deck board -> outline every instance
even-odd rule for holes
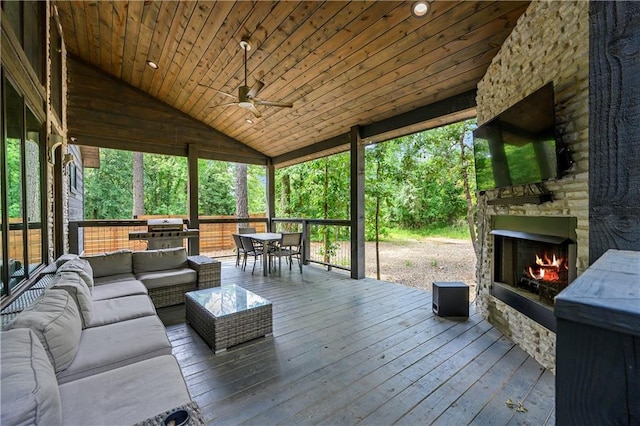
[[[432,293],[372,279],[352,280],[345,274],[306,266],[302,275],[297,270],[267,277],[236,269],[233,262],[223,262],[221,282],[237,284],[270,300],[273,304],[273,335],[239,345],[216,355],[184,321],[184,305],[159,310],[191,395],[197,401],[210,424],[376,424],[552,424],[554,419],[554,377],[481,317],[471,303],[469,319],[444,319],[432,313]],[[504,402],[511,397],[529,410],[518,414]]]

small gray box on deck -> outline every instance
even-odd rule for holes
[[[469,317],[469,286],[462,282],[432,282],[433,304],[433,312],[442,317]]]

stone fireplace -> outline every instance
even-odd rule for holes
[[[503,45],[478,85],[477,98],[477,121],[482,125],[551,81],[554,88],[556,135],[571,150],[574,166],[565,177],[544,182],[541,189],[528,185],[512,186],[478,193],[478,210],[477,217],[479,248],[476,308],[497,328],[545,367],[555,372],[556,337],[552,303],[554,294],[587,268],[589,261],[589,55],[589,2],[556,2],[532,1]],[[553,254],[562,260],[562,264],[554,266]],[[543,265],[536,264],[536,254]]]

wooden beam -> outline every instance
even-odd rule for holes
[[[436,118],[464,111],[471,111],[475,116],[476,98],[477,90],[474,89],[458,95],[416,109],[406,113],[397,115],[388,119],[383,120],[361,127],[362,138],[372,142],[379,142],[391,139],[388,137],[380,137],[386,134],[417,125]]]
[[[342,151],[349,149],[350,133],[345,133],[314,144],[274,157],[272,159],[273,164],[282,166],[283,163],[309,161],[305,158],[311,159],[318,158],[315,154],[338,147],[343,147]]]
[[[640,33],[636,29],[640,27],[640,2],[627,2],[601,3],[593,0],[590,4],[589,57],[589,264],[593,263],[609,249],[640,250],[640,136],[638,121],[640,114],[640,100],[637,89],[640,85],[640,57],[637,53],[640,43]]]
[[[361,279],[365,277],[365,159],[364,144],[360,135],[360,130],[358,126],[351,127],[350,138],[350,150],[351,154],[350,161],[351,168],[350,179],[350,193],[351,203],[350,207],[351,217],[351,278],[357,279]]]

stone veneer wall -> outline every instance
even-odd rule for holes
[[[478,124],[482,124],[550,81],[554,83],[555,93],[557,134],[573,151],[574,166],[568,175],[558,180],[545,183],[545,187],[553,193],[554,201],[540,205],[517,205],[499,206],[487,205],[487,201],[497,197],[497,191],[489,191],[478,197],[479,212],[478,217],[481,257],[477,269],[478,290],[477,307],[493,324],[545,367],[555,371],[555,334],[494,297],[490,293],[491,278],[492,240],[490,233],[490,219],[492,215],[551,216],[577,216],[577,267],[579,275],[588,265],[588,181],[589,29],[589,2],[541,1],[534,0],[503,45],[478,86],[477,103]],[[515,187],[503,192],[502,196],[513,196],[525,193],[525,187]]]

